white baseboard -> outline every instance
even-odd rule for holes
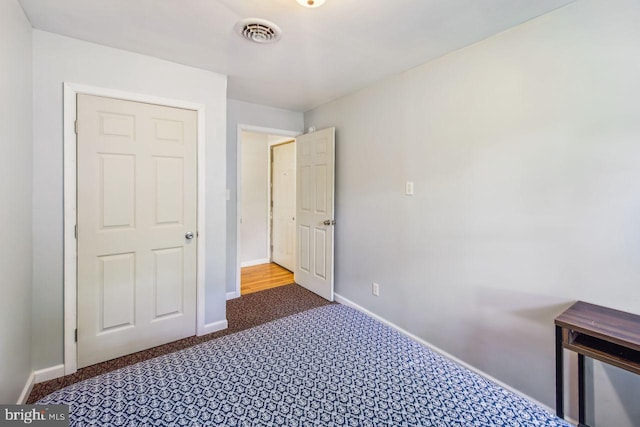
[[[35,384],[36,384],[54,379],[62,377],[65,375],[65,368],[64,364],[62,364],[51,367],[34,371],[35,379]]]
[[[40,383],[61,377],[65,375],[64,365],[60,364],[55,366],[34,371],[30,375],[20,396],[17,404],[25,404],[32,390],[34,385]]]
[[[235,299],[240,297],[241,296],[239,292],[234,291],[232,292],[227,292],[226,295],[226,299],[229,300]]]
[[[555,415],[555,410],[520,391],[497,379],[475,367],[463,361],[417,336],[407,331],[387,320],[361,306],[346,298],[336,293],[335,296],[335,301],[341,304],[348,306],[366,314],[384,324],[394,329],[413,340],[418,342],[423,345],[477,374],[522,397],[531,401]],[[566,420],[573,423],[573,420],[568,419]]]
[[[22,393],[21,393],[17,402],[18,405],[26,404],[27,401],[30,394],[35,383],[35,374],[33,371],[29,376],[23,389]]]
[[[259,259],[250,261],[242,262],[241,265],[242,269],[244,267],[248,267],[257,265],[266,264],[270,263],[270,260],[267,258],[263,259]]]
[[[225,320],[214,322],[207,324],[206,323],[202,329],[203,330],[198,331],[198,336],[200,336],[223,330],[228,328],[228,322],[225,318]]]

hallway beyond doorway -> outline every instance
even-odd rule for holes
[[[274,263],[245,267],[241,268],[241,294],[244,295],[269,289],[294,283],[294,277],[292,272]]]

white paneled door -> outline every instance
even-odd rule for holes
[[[271,193],[272,201],[272,261],[291,271],[295,270],[295,231],[296,197],[295,191],[296,183],[296,171],[295,167],[296,157],[295,143],[291,142],[272,147],[272,189]]]
[[[196,330],[196,239],[197,174],[196,157],[197,115],[195,111],[80,94],[77,99],[78,293],[78,364],[79,368],[193,335]]]
[[[297,263],[295,271],[295,282],[333,302],[334,295],[333,268],[334,246],[334,181],[335,159],[335,127],[323,130],[299,136],[296,141],[297,191],[296,208],[297,236]]]

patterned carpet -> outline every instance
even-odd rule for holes
[[[57,391],[41,400],[40,404],[70,404],[71,426],[182,426],[318,426],[531,427],[569,427],[569,424],[531,402],[462,367],[362,313],[340,304],[332,304],[306,311],[227,336],[102,375]]]
[[[251,328],[271,321],[331,303],[296,284],[292,284],[243,296],[233,300],[227,301],[227,318],[229,326],[226,330],[198,337],[194,336],[126,356],[83,368],[71,375],[34,385],[27,403],[32,403],[55,391],[81,381],[143,361],[167,354],[227,335]]]

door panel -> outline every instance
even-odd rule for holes
[[[135,325],[134,313],[135,287],[135,254],[131,253],[98,257],[98,275],[97,279],[100,285],[100,291],[98,295],[99,301],[98,305],[101,309],[102,314],[99,332],[105,332],[111,330]]]
[[[154,320],[170,315],[176,315],[183,312],[182,289],[184,286],[182,272],[184,268],[184,251],[182,247],[177,248],[159,249],[153,251],[155,260],[154,290],[155,298]]]
[[[314,237],[315,245],[314,251],[315,255],[315,260],[314,264],[315,268],[315,276],[321,279],[326,280],[327,276],[326,267],[327,232],[327,230],[316,228]]]
[[[196,152],[197,113],[194,111],[78,94],[77,190],[78,197],[78,367],[82,367],[193,335],[196,329],[196,241],[184,239],[186,231],[196,232],[197,179]]]
[[[295,271],[295,281],[302,286],[333,302],[334,285],[333,280],[334,232],[334,182],[335,160],[335,128],[330,128],[297,137],[297,213],[296,217],[298,228],[298,265]]]
[[[184,172],[183,159],[175,157],[154,157],[155,167],[155,214],[155,225],[178,225],[182,224],[182,214],[184,210],[183,178]]]
[[[298,258],[299,262],[298,269],[306,273],[310,273],[311,264],[310,259],[309,243],[311,242],[310,236],[310,228],[304,225],[300,225],[299,230],[299,247],[300,249]]]
[[[327,173],[327,169],[326,165],[316,165],[315,170],[316,174],[315,209],[316,214],[327,214]]]
[[[311,209],[311,197],[312,193],[311,184],[311,167],[307,165],[302,165],[298,170],[300,178],[299,177],[298,183],[300,190],[298,194],[299,196],[299,201],[298,208],[306,213],[310,213]]]
[[[125,228],[130,228],[134,227],[135,172],[135,157],[130,155],[101,154],[100,157],[99,188],[98,199],[100,204],[102,229]]]

